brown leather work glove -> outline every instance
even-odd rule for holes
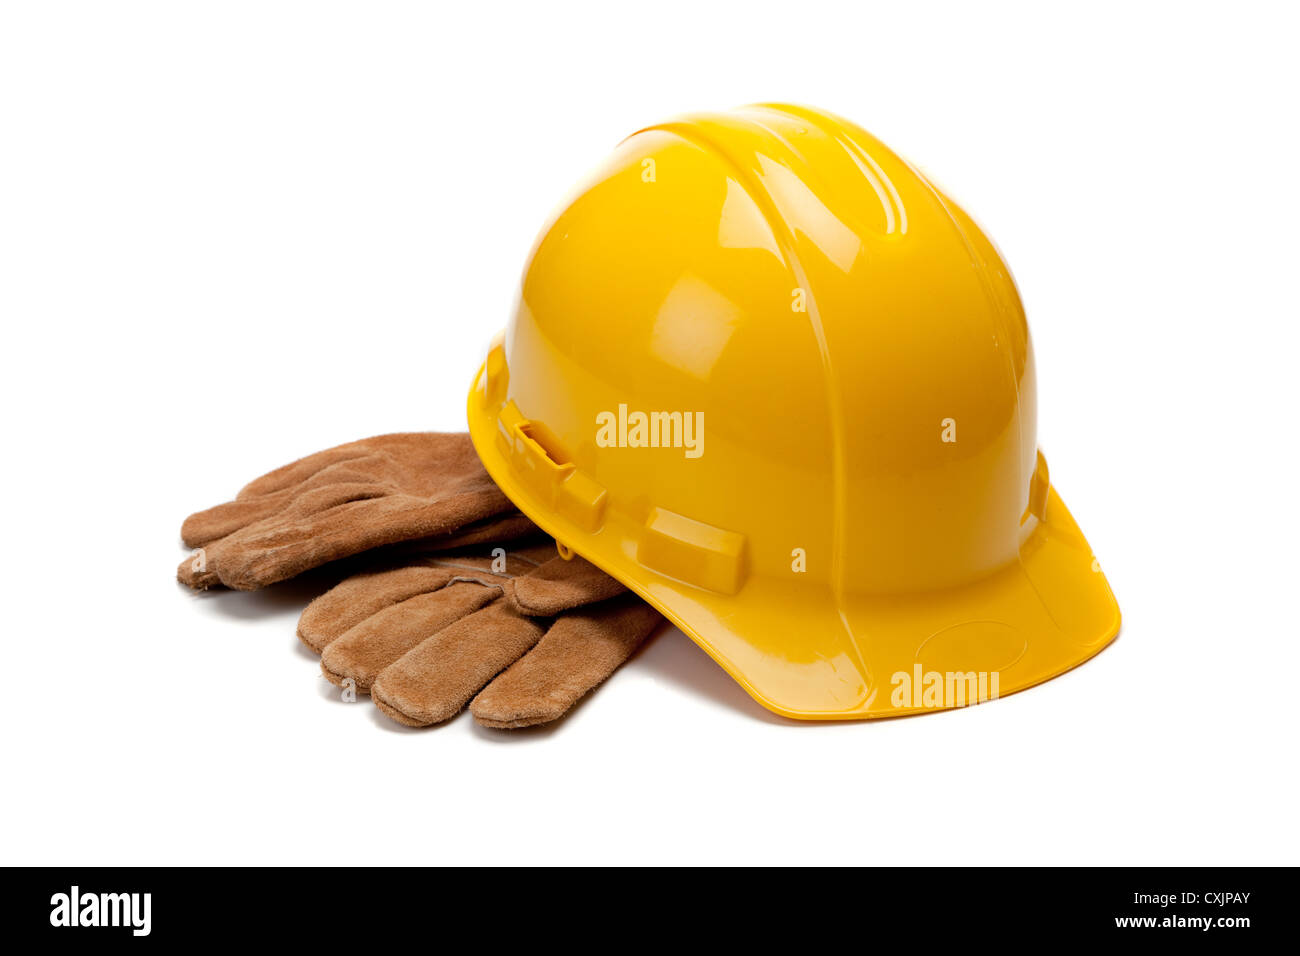
[[[190,516],[181,527],[185,546],[203,550],[180,564],[177,579],[196,590],[221,585],[241,590],[256,590],[332,561],[382,546],[419,539],[441,549],[486,542],[508,541],[537,530],[496,487],[479,461],[466,433],[406,433],[378,436],[327,449],[270,472],[246,486],[234,500]]]
[[[322,673],[335,684],[353,680],[356,690],[369,691],[381,712],[408,726],[426,726],[449,720],[468,704],[477,722],[492,728],[520,728],[556,720],[627,660],[663,618],[614,579],[579,557],[569,561],[556,556],[553,543],[490,558],[472,554],[436,555],[353,576],[312,602],[301,616],[298,633],[304,644],[322,654]]]

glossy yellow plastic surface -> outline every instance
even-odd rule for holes
[[[913,168],[863,129],[807,107],[763,105],[669,122],[633,134],[543,231],[527,265],[517,312],[488,357],[469,395],[470,434],[490,474],[515,503],[556,539],[625,583],[677,624],[768,709],[798,719],[893,717],[969,703],[962,682],[987,674],[979,698],[1004,695],[1051,678],[1096,654],[1119,631],[1119,609],[1086,541],[1053,488],[1036,445],[1035,371],[1030,339],[1016,286],[997,249],[971,219]]]

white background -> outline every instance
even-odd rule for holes
[[[580,7],[369,3],[9,3],[0,14],[0,297],[4,481],[1,859],[43,864],[230,863],[1290,863],[1297,860],[1296,373],[1297,175],[1295,13],[1282,4],[1089,4],[1068,12],[1040,4],[652,3]],[[310,587],[195,596],[174,582],[180,520],[278,464],[340,442],[384,431],[463,428],[463,396],[489,338],[508,319],[526,252],[550,208],[628,132],[676,113],[770,99],[808,102],[851,117],[932,173],[992,234],[1016,271],[1035,337],[1040,383],[1040,438],[1057,484],[1101,559],[1125,615],[1120,640],[1090,663],[1037,689],[971,710],[878,723],[804,725],[768,716],[679,632],[666,631],[558,727],[515,735],[481,730],[466,716],[428,732],[403,731],[363,703],[343,704],[293,634]]]

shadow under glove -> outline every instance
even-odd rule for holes
[[[476,722],[492,728],[520,728],[557,720],[626,661],[662,620],[660,614],[586,560],[556,558],[553,543],[511,552],[502,561],[471,554],[429,556],[349,578],[312,602],[301,616],[298,633],[304,644],[322,654],[322,671],[334,684],[352,680],[357,690],[368,691],[382,713],[408,726],[427,726],[449,720],[468,704]]]
[[[426,538],[428,547],[440,549],[515,539],[538,530],[490,480],[465,433],[400,433],[364,439],[321,451],[273,471],[248,484],[233,501],[191,515],[181,527],[184,545],[203,552],[182,562],[176,575],[181,582],[198,590],[220,585],[240,590],[255,590],[333,561],[383,546]]]

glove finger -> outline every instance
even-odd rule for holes
[[[490,587],[501,588],[503,579],[522,572],[536,563],[529,557],[541,547],[510,551],[500,572],[493,571],[497,558],[473,554],[408,555],[398,564],[351,576],[311,602],[299,618],[298,635],[305,645],[319,653],[329,644],[377,613],[419,595],[437,591],[454,582],[470,579]]]
[[[363,439],[320,451],[275,469],[255,479],[244,486],[236,496],[236,500],[258,497],[294,489],[335,465],[356,461],[373,456],[372,445],[378,439]]]
[[[538,620],[520,614],[505,600],[499,600],[442,630],[417,645],[381,672],[371,687],[372,698],[381,711],[402,724],[420,727],[442,722],[456,715],[495,676],[531,649],[543,635],[544,627]]]
[[[453,569],[422,564],[416,564],[356,575],[345,580],[311,602],[300,616],[297,633],[302,642],[317,653],[353,627],[387,607],[393,606],[418,595],[441,590],[459,573]]]
[[[197,548],[241,530],[249,525],[266,519],[280,512],[292,501],[291,492],[284,492],[279,494],[250,499],[227,502],[193,514],[186,518],[181,527],[181,539],[187,547]]]
[[[549,722],[561,717],[626,661],[663,620],[657,611],[632,594],[594,607],[562,615],[537,645],[487,686],[471,703],[470,709],[477,723],[499,729],[521,728]]]
[[[321,666],[324,677],[337,684],[351,678],[358,690],[369,691],[379,674],[413,648],[457,622],[472,615],[502,596],[502,584],[489,584],[468,580],[456,580],[437,591],[417,595],[378,611],[357,624],[328,644],[322,651]]]
[[[399,490],[426,498],[497,491],[476,457],[467,433],[400,433],[364,439],[319,452],[272,471],[245,486],[233,500],[193,514],[182,524],[182,538],[188,547],[198,547],[269,518],[299,504],[304,493],[324,487],[360,483],[372,484],[389,492]],[[513,507],[504,502],[496,511],[513,511]]]
[[[225,586],[221,579],[219,569],[223,561],[229,559],[231,537],[217,539],[195,550],[196,554],[182,561],[178,567],[177,576],[181,582],[196,590],[206,590],[210,588]]]
[[[260,523],[283,517],[308,515],[348,501],[381,496],[391,490],[380,475],[371,474],[352,460],[335,467],[331,466],[295,487],[264,495],[239,498],[190,515],[182,524],[181,537],[187,546],[197,547],[216,539],[234,534]]]
[[[243,489],[235,499],[192,514],[182,523],[181,536],[187,547],[197,547],[282,513],[299,503],[302,497],[313,490],[334,489],[344,486],[366,485],[381,489],[385,487],[381,462],[373,456],[366,456],[363,450],[353,448],[343,454],[341,449],[332,449],[311,458],[320,458],[296,480],[284,487],[274,487],[259,484],[277,473],[265,476]],[[285,468],[296,468],[309,460],[305,459]],[[339,492],[326,490],[324,495],[338,497]],[[265,489],[254,493],[253,488]]]
[[[365,471],[369,477],[393,482],[414,493],[433,496],[447,489],[465,490],[475,485],[491,483],[476,454],[468,433],[424,433],[395,433],[371,437],[323,451],[276,470],[253,481],[240,492],[240,498],[274,492],[299,485],[311,479],[315,474],[349,462]]]
[[[210,548],[196,548],[195,552],[181,561],[177,568],[177,580],[194,590],[207,590],[213,587],[220,587],[221,583],[211,562]]]
[[[245,541],[255,537],[261,541],[273,540],[277,529],[292,526],[292,516],[286,517],[295,504],[287,499],[274,506],[278,513],[248,526],[207,540],[207,533],[183,529],[183,536],[189,542],[204,540],[204,545],[190,544],[203,552],[200,558],[191,557],[182,562],[177,571],[178,580],[192,588],[202,590],[226,584],[220,570],[223,565],[236,562],[246,546]],[[359,500],[364,500],[383,493],[374,484],[360,482],[317,489],[308,496],[307,500],[317,507],[340,506]],[[201,513],[186,520],[208,521]],[[244,513],[245,517],[252,513],[253,501]],[[263,585],[255,584],[245,591]],[[215,524],[209,524],[208,529],[215,529]]]
[[[374,548],[417,539],[446,539],[441,546],[452,545],[461,528],[514,509],[500,491],[464,493],[433,501],[413,496],[396,494],[360,497],[364,484],[312,491],[280,515],[223,539],[223,556],[215,570],[226,587],[249,591],[289,578],[312,568]],[[348,489],[359,489],[349,497]]]
[[[353,575],[312,601],[299,617],[298,636],[306,646],[319,653],[331,643],[379,612],[420,595],[438,591],[449,584],[469,579],[500,590],[506,579],[538,566],[539,559],[553,553],[553,546],[540,544],[513,549],[505,555],[504,565],[499,564],[497,555],[436,553],[432,555],[416,553],[393,557],[392,561],[371,571]],[[402,613],[416,614],[413,606]],[[352,640],[365,641],[359,634]]]
[[[566,610],[609,599],[625,592],[627,588],[615,579],[579,556],[566,560],[557,556],[516,581],[512,599],[518,611],[533,616],[554,616]]]

